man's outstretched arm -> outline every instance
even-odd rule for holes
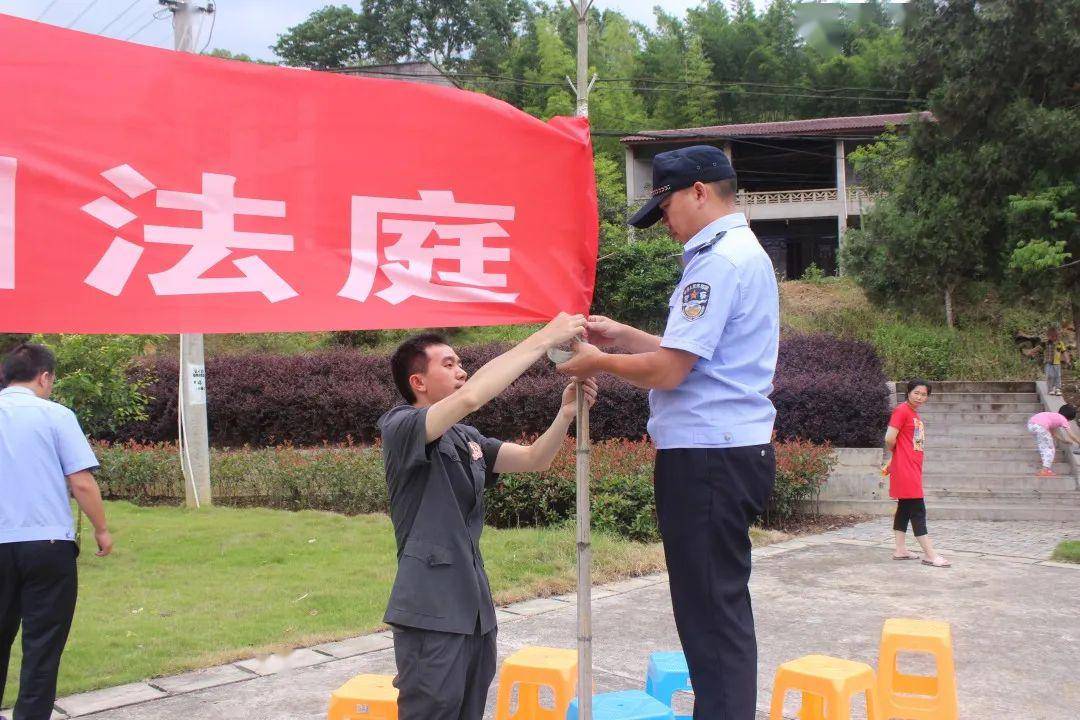
[[[549,428],[535,442],[528,446],[508,442],[501,445],[494,467],[494,473],[537,472],[548,470],[554,458],[562,447],[568,429],[576,416],[576,383],[572,383],[563,391],[562,406]],[[589,379],[583,383],[586,402],[591,409],[597,397],[597,384],[595,380]]]
[[[644,353],[656,351],[660,349],[661,338],[630,326],[599,315],[590,315],[586,327],[590,343],[602,348],[617,347],[632,353]]]
[[[431,406],[426,415],[425,428],[427,441],[431,442],[442,436],[448,429],[468,415],[482,407],[500,393],[545,354],[547,350],[582,334],[585,326],[585,316],[561,313],[547,325],[516,346],[485,364],[457,391]]]
[[[654,351],[629,355],[607,354],[590,344],[579,344],[572,359],[556,367],[560,372],[577,377],[589,377],[601,373],[609,373],[620,377],[641,388],[667,390],[674,389],[682,383],[700,358],[689,351],[661,347]]]

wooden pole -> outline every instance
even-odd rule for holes
[[[589,433],[589,409],[585,399],[582,385],[578,382],[576,390],[577,419],[576,424],[576,492],[578,584],[577,593],[578,625],[577,630],[579,719],[592,720],[592,694],[593,690],[592,653],[591,570],[590,440]],[[578,15],[577,54],[577,82],[573,86],[577,96],[576,115],[588,118],[588,96],[591,86],[588,77],[588,41],[587,14],[594,0],[569,0]]]

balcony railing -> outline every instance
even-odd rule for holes
[[[738,191],[738,204],[743,205],[772,205],[798,203],[836,202],[838,198],[838,190],[834,188],[756,192]],[[872,202],[872,197],[863,187],[848,187],[847,193],[849,205],[860,202],[867,203]]]

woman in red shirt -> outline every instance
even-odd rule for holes
[[[925,553],[923,564],[939,567],[947,567],[951,564],[935,551],[927,534],[926,513],[922,483],[922,473],[925,433],[924,424],[917,410],[929,399],[931,391],[929,383],[918,379],[907,382],[906,400],[895,408],[891,417],[885,440],[885,451],[892,454],[891,460],[884,465],[882,473],[890,476],[889,496],[897,500],[897,507],[894,519],[895,549],[893,559],[898,560],[918,559],[918,555],[907,550],[905,540],[909,521],[917,541]]]

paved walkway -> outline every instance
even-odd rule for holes
[[[944,570],[889,559],[890,524],[883,520],[757,549],[752,587],[759,635],[759,717],[766,717],[773,675],[778,664],[807,653],[821,652],[875,664],[881,622],[892,616],[943,619],[952,623],[963,720],[1075,720],[1080,714],[1080,685],[1076,676],[1080,633],[1080,568],[1046,561],[1059,540],[1080,537],[1080,519],[1070,523],[935,523],[931,517],[931,532],[955,567]],[[73,716],[90,715],[97,720],[323,720],[330,691],[358,672],[393,673],[394,665],[390,637],[379,634],[297,651],[287,658],[256,660],[60,699],[58,708]],[[597,589],[594,598],[594,645],[596,685],[600,692],[641,686],[649,652],[678,648],[664,575],[631,580]],[[571,597],[527,601],[500,610],[499,659],[526,645],[574,646],[576,611]],[[785,713],[793,717],[797,709],[792,699]]]
[[[959,520],[934,520],[932,512],[927,522],[930,537],[944,548],[954,550],[1026,559],[1049,559],[1056,546],[1063,540],[1080,540],[1080,518],[1071,522],[1031,521],[978,522]],[[892,547],[894,542],[891,517],[881,517],[858,525],[826,533],[824,537],[854,539],[882,543]],[[910,549],[918,550],[917,544],[909,535],[908,544]]]

